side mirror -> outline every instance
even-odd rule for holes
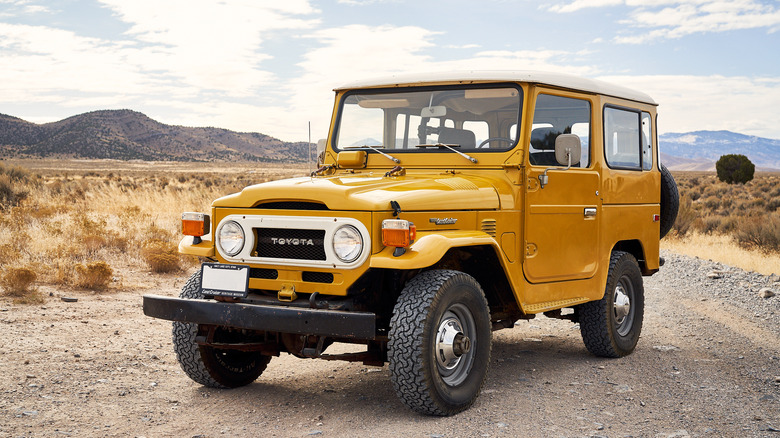
[[[573,164],[577,164],[581,159],[581,142],[579,136],[572,134],[561,134],[556,137],[555,144],[555,156],[558,164],[568,166],[565,168],[548,168],[538,177],[540,181],[540,185],[542,189],[548,184],[548,177],[547,173],[550,171],[565,171],[570,169]]]
[[[555,143],[555,157],[558,164],[571,167],[571,165],[579,163],[581,159],[581,142],[579,136],[572,134],[562,134],[557,136]]]

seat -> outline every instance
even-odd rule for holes
[[[558,165],[555,156],[555,141],[560,132],[551,127],[534,128],[531,133],[531,151],[529,154],[529,162],[533,165],[553,166]],[[541,152],[534,152],[534,150],[539,151]]]
[[[458,144],[462,148],[470,148],[472,149],[476,147],[476,139],[475,135],[472,131],[454,128],[440,127],[439,132],[438,142],[445,144]]]

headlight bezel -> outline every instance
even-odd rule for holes
[[[246,243],[246,233],[241,225],[236,220],[227,220],[220,224],[217,234],[217,244],[220,250],[220,252],[229,257],[234,257],[242,252]],[[234,248],[226,248],[224,243],[232,241],[225,238],[225,232],[231,232],[235,233],[236,231],[240,232],[240,244],[235,246]],[[237,233],[232,235],[237,236]]]
[[[343,263],[349,264],[354,262],[360,258],[363,253],[365,246],[365,241],[363,236],[359,229],[353,225],[349,224],[339,226],[333,233],[331,240],[331,248],[335,256]],[[348,239],[354,242],[350,249]],[[342,235],[342,231],[349,234],[346,236]],[[348,248],[347,252],[343,251],[344,247]],[[338,242],[342,244],[337,248]]]

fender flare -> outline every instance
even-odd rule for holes
[[[471,246],[491,246],[501,255],[501,250],[494,238],[483,231],[446,231],[427,234],[418,232],[418,239],[408,248],[404,254],[397,257],[393,255],[394,247],[386,247],[380,252],[371,256],[370,261],[370,267],[387,269],[406,270],[427,268],[437,263],[451,248]]]

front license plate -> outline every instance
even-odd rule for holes
[[[206,263],[202,265],[201,277],[202,281],[201,287],[203,295],[222,296],[242,298],[247,296],[249,273],[249,266]]]

